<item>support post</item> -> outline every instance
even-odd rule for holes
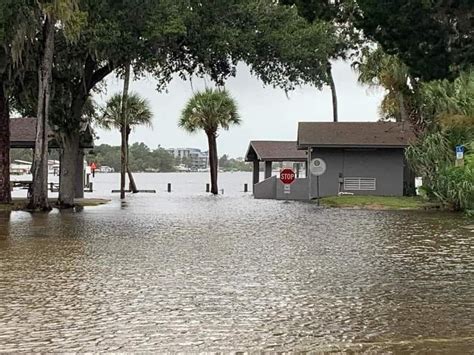
[[[320,189],[319,178],[319,174],[317,177],[317,206],[320,206]]]
[[[309,170],[311,158],[311,148],[308,148],[307,155],[307,161],[305,162],[306,166],[306,174],[308,181],[308,191],[309,201],[311,201],[312,197],[312,184],[311,173]]]
[[[272,161],[265,161],[265,179],[267,179],[271,177],[272,173]]]
[[[170,193],[171,191],[171,183],[168,183],[167,188],[167,192]]]
[[[80,148],[77,156],[76,165],[75,187],[75,197],[78,198],[84,198],[84,151]]]
[[[259,183],[260,169],[260,165],[258,160],[254,160],[256,161],[253,161],[253,185],[255,185]]]

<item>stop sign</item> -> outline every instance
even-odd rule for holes
[[[295,179],[295,174],[292,169],[287,168],[280,171],[280,180],[281,180],[283,184],[291,184]]]

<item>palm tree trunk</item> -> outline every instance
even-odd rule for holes
[[[127,167],[127,118],[128,113],[127,106],[128,96],[130,80],[130,64],[127,64],[125,72],[124,83],[122,98],[122,106],[121,135],[121,169],[120,192],[120,198],[125,200],[126,171]]]
[[[138,193],[138,190],[133,176],[131,170],[130,172],[129,163],[129,137],[131,130],[130,126],[128,124],[127,129],[126,139],[127,153],[127,166],[126,168],[129,180],[129,189],[134,193]]]
[[[4,83],[0,81],[0,203],[11,203],[10,176],[10,119],[9,114],[8,99],[5,93],[4,87]]]
[[[42,61],[38,72],[39,86],[38,99],[37,120],[35,149],[33,163],[33,176],[32,193],[28,208],[35,210],[50,210],[48,199],[48,147],[47,126],[49,110],[52,68],[54,49],[54,26],[55,22],[52,17],[47,16],[43,25],[44,41],[44,51]]]
[[[338,122],[338,108],[337,95],[336,88],[334,80],[332,73],[332,67],[330,63],[328,63],[327,72],[328,81],[331,91],[332,97],[333,117],[333,122]]]
[[[405,100],[404,95],[401,91],[398,95],[399,110],[400,114],[399,117],[398,117],[401,122],[405,122],[408,121],[408,116],[405,104]]]
[[[209,151],[210,176],[211,178],[211,193],[217,196],[218,192],[217,175],[218,166],[217,149],[216,136],[215,132],[207,132]]]

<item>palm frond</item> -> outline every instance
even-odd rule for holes
[[[133,128],[134,127],[142,125],[152,127],[153,115],[149,101],[136,93],[131,93],[128,97],[128,110],[127,125]],[[122,125],[122,118],[121,114],[122,106],[122,94],[115,94],[108,100],[106,105],[98,122],[99,126],[105,129],[121,129]]]
[[[197,93],[192,97],[189,100],[182,111],[178,124],[179,126],[192,133],[200,129],[209,132],[215,133],[221,128],[227,130],[233,125],[238,125],[241,121],[238,112],[238,108],[235,101],[225,89],[211,89],[210,88]]]

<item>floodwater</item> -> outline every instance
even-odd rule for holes
[[[123,204],[109,191],[118,185],[117,174],[98,175],[94,181],[97,191],[90,196],[112,198],[109,204],[80,211],[31,215],[23,212],[0,215],[0,352],[85,352],[108,351],[131,352],[164,351],[341,351],[470,353],[474,347],[474,233],[465,227],[469,222],[460,215],[409,211],[398,212],[324,209],[309,203],[255,200],[243,192],[243,183],[250,183],[251,173],[227,173],[219,177],[225,194],[215,197],[204,194],[207,174],[137,174],[140,189],[158,189],[158,194],[131,194]],[[173,183],[173,193],[165,193],[167,182]]]

